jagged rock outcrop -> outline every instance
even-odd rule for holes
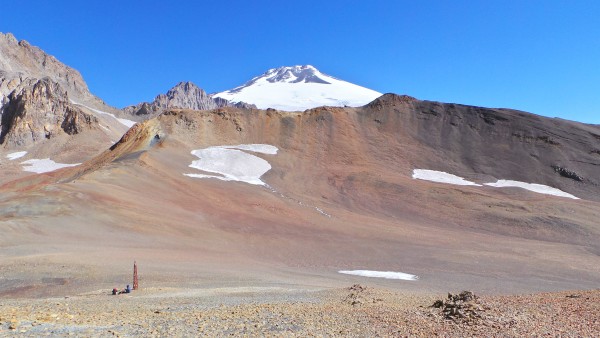
[[[10,146],[26,146],[44,139],[50,139],[61,134],[75,135],[87,129],[94,128],[98,121],[96,117],[85,113],[76,106],[70,103],[67,91],[59,84],[45,78],[40,80],[27,79],[19,86],[17,90],[13,90],[7,99],[7,103],[3,107],[1,118],[0,144]]]
[[[75,135],[90,129],[97,129],[99,119],[94,114],[94,110],[112,113],[120,112],[107,104],[89,92],[87,85],[78,71],[62,63],[54,57],[24,40],[19,41],[10,33],[0,33],[0,144],[7,149],[28,146],[37,142],[60,135]],[[114,117],[101,117],[105,129],[102,133],[110,129],[118,133],[117,129],[103,119],[114,119]],[[103,136],[95,135],[90,138],[98,141]],[[55,152],[61,151],[56,147]]]
[[[154,101],[150,103],[144,102],[137,105],[124,108],[125,112],[132,115],[153,117],[163,112],[168,109],[175,108],[198,110],[209,110],[224,107],[235,107],[245,109],[249,109],[256,108],[256,106],[241,102],[233,104],[226,100],[221,98],[214,98],[203,90],[191,82],[180,82],[165,94],[161,94],[156,97]]]

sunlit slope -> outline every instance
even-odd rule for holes
[[[211,111],[174,110],[133,127],[120,141],[100,155],[78,166],[33,176],[2,186],[1,212],[4,231],[0,246],[9,259],[2,264],[30,262],[32,257],[52,257],[53,263],[87,268],[69,274],[87,281],[100,274],[111,276],[121,263],[134,258],[145,263],[149,280],[187,284],[236,279],[318,285],[343,285],[360,278],[337,273],[352,270],[387,271],[418,276],[417,280],[371,281],[389,286],[423,289],[474,288],[503,291],[590,287],[600,280],[597,186],[595,172],[585,162],[594,162],[592,149],[598,149],[597,127],[536,117],[520,112],[433,103],[389,94],[362,108],[319,108],[300,113],[225,108]],[[501,179],[542,184],[573,194],[578,200],[533,192],[519,188],[498,188],[484,185]],[[463,186],[413,179],[415,169],[442,171],[480,185]],[[562,174],[551,166],[559,165],[583,178],[580,182]],[[264,171],[256,185],[245,180],[258,166]],[[25,281],[36,277],[34,270],[17,274]],[[225,149],[253,156],[230,156]],[[201,162],[209,149],[211,161]]]

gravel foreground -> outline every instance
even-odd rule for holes
[[[144,289],[125,295],[110,296],[107,290],[61,298],[37,299],[7,299],[0,302],[0,336],[38,337],[43,336],[122,337],[141,336],[272,336],[276,337],[365,336],[539,336],[600,337],[600,290],[580,291],[503,296],[479,296],[468,293],[453,295],[441,295],[398,292],[355,285],[349,288],[317,291],[279,288],[229,288],[204,290],[196,289]]]

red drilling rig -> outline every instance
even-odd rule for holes
[[[137,266],[136,261],[134,261],[133,276],[133,290],[137,290],[138,288],[138,277]]]

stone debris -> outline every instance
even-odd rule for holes
[[[482,318],[481,313],[485,310],[478,302],[478,298],[472,291],[464,291],[458,294],[453,294],[449,293],[446,300],[436,300],[431,307],[441,309],[445,319],[452,320],[456,322],[460,321],[465,322],[472,322]]]
[[[252,292],[245,298],[235,294],[213,294],[198,296],[197,290],[171,290],[140,291],[133,297],[121,298],[97,294],[70,297],[68,304],[45,299],[3,299],[0,303],[0,336],[13,334],[22,337],[58,336],[176,336],[300,336],[343,336],[388,337],[392,336],[457,337],[484,336],[549,336],[600,337],[600,290],[524,295],[495,296],[477,295],[470,292],[451,294],[444,299],[436,299],[436,294],[389,291],[357,284],[347,288],[316,291]]]
[[[354,284],[354,285],[346,289],[348,292],[346,296],[344,297],[343,302],[349,304],[353,306],[359,306],[365,304],[371,304],[381,302],[383,301],[383,298],[376,296],[371,290],[366,287],[359,284]]]

